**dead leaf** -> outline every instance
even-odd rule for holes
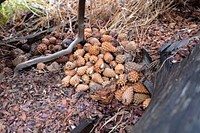
[[[142,104],[144,109],[145,109],[149,106],[151,99],[152,98],[147,98],[146,100],[145,98],[145,102],[144,100]]]
[[[5,110],[1,110],[0,113],[1,114],[5,115],[10,116],[11,114]]]
[[[199,25],[196,24],[192,24],[188,26],[191,28],[195,28]]]
[[[97,91],[94,95],[90,95],[90,96],[94,101],[98,101],[104,104],[108,104],[112,101],[114,94],[115,89],[116,91],[116,83],[111,83],[107,85],[106,84],[105,88],[102,89]]]
[[[5,128],[6,126],[1,123],[0,124],[0,131],[2,132],[6,132]]]
[[[7,107],[8,103],[8,101],[4,101],[6,102],[3,102],[3,108],[5,109]]]
[[[19,111],[19,107],[17,105],[13,107],[12,106],[12,110],[18,112]]]
[[[52,64],[46,67],[48,71],[49,70],[51,72],[55,71],[60,70],[60,66],[57,62],[53,62]]]
[[[25,121],[26,121],[26,117],[27,119],[25,112],[22,112],[22,116],[21,114],[20,119],[24,120]]]
[[[23,127],[19,127],[17,131],[17,133],[24,133],[24,131]]]
[[[62,99],[62,104],[66,106],[67,104],[67,103],[66,99]]]

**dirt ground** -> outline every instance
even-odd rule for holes
[[[36,70],[36,65],[20,72],[20,75],[13,77],[13,67],[10,62],[12,62],[9,52],[11,48],[3,45],[0,50],[1,65],[0,84],[0,132],[16,132],[20,133],[27,132],[25,133],[34,132],[69,132],[77,126],[81,120],[88,118],[94,120],[95,125],[94,132],[119,132],[123,133],[130,132],[130,130],[143,114],[144,110],[141,104],[137,105],[132,105],[126,106],[114,99],[113,99],[111,103],[107,105],[99,103],[91,99],[87,92],[83,92],[75,93],[75,87],[62,87],[61,82],[64,77],[64,63],[59,63],[58,69],[51,71],[45,69],[44,71]],[[183,14],[178,11],[175,11],[162,16],[157,20],[153,22],[152,27],[149,28],[145,36],[139,37],[135,34],[130,32],[128,35],[130,40],[133,40],[141,46],[144,46],[148,51],[153,61],[160,59],[158,52],[159,48],[171,40],[180,40],[192,36],[200,31],[200,20],[194,15],[187,13]],[[172,61],[176,62],[180,61],[190,54],[191,50],[200,39],[200,38],[196,38],[187,45],[179,50],[179,52],[173,57]],[[49,65],[53,62],[50,62],[46,65]]]

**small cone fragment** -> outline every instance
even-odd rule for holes
[[[65,65],[65,70],[71,70],[75,68],[76,67],[76,63],[74,62],[68,61]]]
[[[116,76],[116,74],[114,70],[109,68],[105,68],[104,72],[103,73],[104,76],[106,77],[110,77],[111,78]]]
[[[103,42],[102,45],[102,49],[105,51],[112,52],[116,52],[117,48],[116,50],[116,46],[115,48],[110,42]]]
[[[74,75],[72,78],[71,76],[70,83],[72,86],[77,86],[78,85],[80,81],[80,77],[77,75]]]
[[[85,74],[80,78],[82,79],[84,84],[89,84],[90,81],[90,77],[86,74]]]
[[[86,66],[81,66],[83,67],[79,67],[77,70],[77,75],[81,76],[85,74],[88,67]]]
[[[55,37],[51,37],[50,36],[49,41],[51,44],[55,44],[56,42],[56,38]]]
[[[104,71],[104,67],[105,67],[103,59],[99,58],[101,59],[98,59],[94,66],[94,71],[98,72],[99,73],[103,72]]]
[[[71,69],[73,70],[65,70],[65,75],[70,76],[72,76],[76,74],[76,73],[75,69]]]
[[[88,62],[90,59],[91,55],[88,53],[87,52],[84,56],[85,61]]]
[[[75,58],[79,56],[83,57],[84,53],[85,55],[85,50],[83,49],[78,49],[74,52],[74,56]]]
[[[97,83],[102,84],[103,82],[103,80],[100,74],[98,73],[93,73],[95,74],[91,74],[93,75],[91,76],[93,81]]]
[[[128,87],[129,86],[125,86],[115,92],[115,97],[118,101],[122,101],[122,96],[125,91]]]
[[[125,85],[127,81],[127,75],[123,74],[120,74],[119,77],[118,81],[117,79],[117,84],[121,86],[125,86]]]
[[[134,41],[130,41],[125,47],[125,50],[128,52],[135,52],[135,51],[138,47],[138,43],[137,45]]]
[[[78,56],[76,61],[76,65],[79,67],[85,65],[85,59],[83,57],[79,56]]]
[[[128,35],[125,33],[121,33],[117,35],[119,36],[117,37],[119,41],[123,41],[127,39]]]
[[[93,45],[101,45],[100,41],[96,38],[92,37],[94,38],[90,38],[89,40],[89,44],[90,43]]]
[[[91,58],[89,59],[92,64],[93,62],[93,64],[97,62],[98,58],[99,57],[93,55],[89,57]]]
[[[133,84],[134,92],[140,93],[144,93],[148,94],[149,92],[143,84],[138,82],[139,83],[135,83],[134,86]]]
[[[50,43],[49,39],[47,39],[46,37],[42,39],[42,43],[46,44],[47,46],[51,44]]]
[[[66,76],[66,77],[62,79],[62,84],[64,87],[68,87],[70,84],[70,82],[71,76]]]
[[[125,69],[124,67],[125,66],[121,64],[117,64],[115,67],[115,73],[118,74],[123,74]]]
[[[101,41],[102,40],[104,42],[109,42],[114,38],[112,36],[108,35],[102,35]]]
[[[90,66],[92,67],[87,68],[86,73],[88,75],[90,75],[94,73],[94,66]]]
[[[95,45],[93,47],[92,45],[89,49],[89,53],[92,55],[93,55],[97,56],[100,52],[100,47]]]
[[[37,51],[40,53],[44,53],[47,49],[47,45],[42,43],[37,46]]]
[[[86,43],[83,48],[87,53],[92,46],[90,43]]]
[[[145,110],[147,107],[148,107],[151,100],[151,98],[146,98],[148,99],[145,99],[142,105]]]
[[[107,52],[106,52],[104,56],[104,58],[105,62],[110,63],[114,58],[111,53]]]
[[[137,82],[139,80],[139,76],[138,72],[133,70],[133,72],[132,70],[129,74],[128,72],[128,80],[133,83]]]
[[[47,66],[43,63],[38,63],[37,65],[37,69],[40,70],[45,70],[43,69]]]
[[[150,98],[150,96],[146,94],[135,93],[134,96],[134,98],[133,103],[137,105],[143,102],[145,99]]]
[[[84,84],[80,84],[76,87],[75,91],[78,92],[85,91],[89,89],[89,86]]]
[[[85,27],[84,32],[92,33],[92,29],[90,28],[86,28]]]
[[[134,91],[133,93],[133,87],[128,87],[124,92],[122,96],[122,103],[125,105],[129,105],[133,100]]]
[[[117,63],[121,64],[125,62],[126,58],[125,55],[118,54],[120,55],[117,55],[115,59]]]
[[[128,72],[130,72],[134,70],[137,71],[141,71],[143,66],[143,65],[138,64],[134,62],[126,62],[124,66],[125,66],[125,70]]]

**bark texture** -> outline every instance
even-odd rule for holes
[[[155,87],[155,92],[153,96],[149,107],[146,111],[143,116],[135,126],[132,131],[134,133],[199,133],[200,131],[200,84],[200,44],[195,47],[195,48],[191,55],[180,64],[176,64],[170,67],[167,63],[157,75]]]

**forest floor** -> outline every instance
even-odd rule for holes
[[[57,65],[55,69],[47,68],[43,70],[39,70],[34,66],[21,71],[19,75],[13,78],[13,70],[14,66],[13,63],[14,58],[11,51],[16,48],[4,45],[0,49],[0,117],[0,132],[4,133],[9,132],[28,133],[35,132],[69,132],[77,126],[81,120],[86,119],[93,120],[94,126],[93,132],[116,132],[125,133],[130,131],[142,115],[144,111],[142,103],[137,105],[131,104],[127,106],[114,99],[108,104],[99,103],[90,98],[89,93],[85,92],[76,92],[74,87],[66,87],[62,86],[62,80],[65,76],[64,69],[66,61],[62,62],[57,61]],[[128,33],[128,41],[135,41],[140,47],[145,47],[148,51],[153,61],[160,60],[158,49],[171,40],[181,40],[192,36],[196,34],[200,31],[200,19],[196,16],[200,16],[200,12],[185,12],[173,11],[160,17],[152,23],[151,27],[149,27],[147,31],[144,31],[145,35],[141,38],[134,33]],[[187,45],[180,49],[177,54],[173,57],[172,62],[175,63],[180,61],[190,54],[193,47],[199,42],[200,37],[194,39]],[[23,49],[24,55],[27,54],[25,48],[19,47]],[[53,61],[45,64],[49,67]],[[34,56],[40,56],[38,55],[29,55],[31,59]],[[34,45],[38,45],[41,39],[39,41],[34,43]],[[74,39],[74,34],[70,39]]]

